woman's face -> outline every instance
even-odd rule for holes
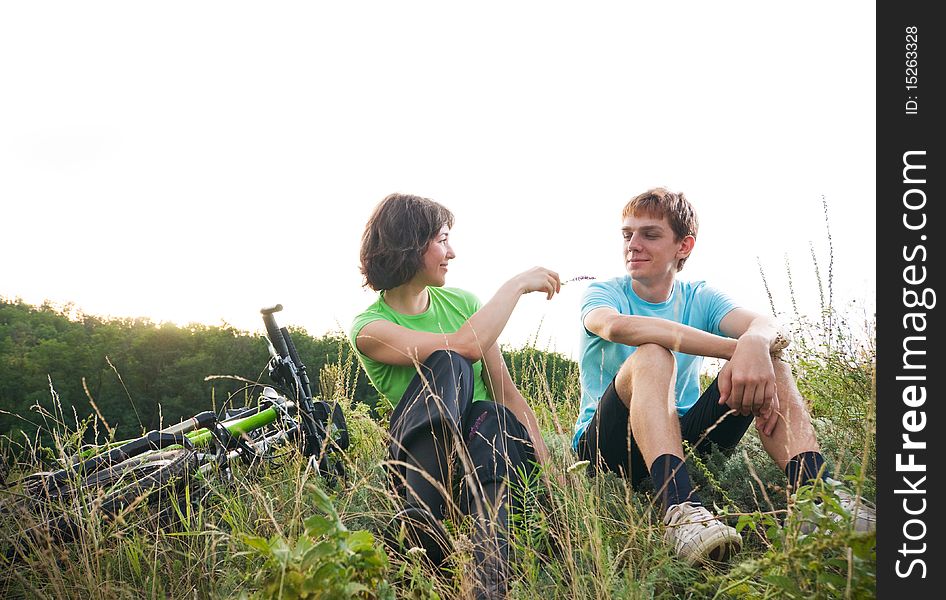
[[[441,288],[445,283],[445,279],[448,268],[448,262],[456,256],[449,242],[449,227],[445,224],[439,232],[429,243],[424,253],[421,269],[415,276],[415,280],[422,278],[422,284]]]

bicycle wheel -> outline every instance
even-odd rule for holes
[[[38,534],[48,535],[60,541],[69,541],[75,538],[82,520],[95,516],[109,520],[134,503],[153,503],[186,486],[197,464],[197,455],[192,451],[184,449],[152,452],[133,457],[116,465],[93,473],[72,484],[66,484],[47,490],[41,473],[23,486],[24,497],[17,507],[34,525],[24,531],[34,537]]]
[[[151,496],[156,493],[163,498],[173,490],[179,490],[188,484],[190,476],[197,464],[197,456],[192,450],[178,449],[145,456],[139,461],[131,459],[112,468],[95,473],[86,480],[85,485],[93,487],[110,489],[102,500],[101,509],[105,516],[111,517],[132,503]]]

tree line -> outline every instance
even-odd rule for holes
[[[265,340],[260,336],[227,325],[213,326],[194,324],[182,327],[169,323],[157,324],[146,318],[105,318],[56,308],[48,304],[34,307],[19,300],[0,301],[0,435],[18,437],[23,433],[33,436],[39,427],[52,428],[52,419],[42,413],[56,415],[70,429],[91,415],[114,429],[119,438],[133,436],[203,410],[220,409],[227,402],[241,407],[260,392],[244,382],[228,378],[205,380],[209,376],[230,376],[270,384],[265,367],[270,357]],[[340,331],[314,338],[301,328],[288,328],[318,392],[318,375],[323,365],[351,359],[351,346]],[[360,370],[352,369],[351,399],[373,406],[379,397]]]
[[[232,376],[253,382],[270,383],[265,368],[270,355],[263,337],[224,324],[219,326],[193,324],[183,327],[168,323],[157,324],[146,318],[106,318],[45,304],[39,306],[0,298],[0,435],[15,440],[57,427],[57,421],[73,432],[79,422],[93,419],[101,432],[105,422],[120,440],[171,424],[203,410],[218,410],[228,403],[240,407],[253,400],[260,390],[238,379],[218,378],[207,380],[207,376]],[[318,395],[320,390],[319,375],[326,364],[350,365],[345,386],[349,400],[375,407],[380,397],[354,359],[350,344],[342,332],[332,332],[316,337],[299,327],[288,327]],[[543,380],[555,388],[576,378],[576,364],[562,356],[530,348],[503,352],[513,377],[527,394]]]

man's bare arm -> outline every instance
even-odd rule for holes
[[[603,307],[592,310],[585,316],[584,325],[587,330],[606,340],[632,346],[638,346],[648,343],[656,344],[668,349],[692,355],[730,359],[736,349],[737,340],[715,335],[677,322],[659,318],[630,315],[622,315],[612,308]]]
[[[741,308],[736,308],[729,312],[720,322],[720,329],[725,335],[742,340],[742,338],[748,336],[747,340],[755,338],[765,343],[769,353],[775,355],[790,344],[790,337],[787,332],[781,330],[777,322],[773,318]]]
[[[777,425],[779,404],[776,390],[773,357],[787,345],[789,339],[780,330],[775,319],[741,308],[730,311],[721,321],[720,328],[725,334],[738,338],[737,346],[732,358],[719,374],[718,382],[721,395],[720,402],[745,415],[754,414],[757,418],[757,425],[763,434],[771,435]]]

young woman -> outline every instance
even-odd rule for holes
[[[434,564],[442,563],[449,551],[440,522],[452,508],[477,517],[478,533],[475,544],[478,596],[493,597],[504,595],[508,552],[505,532],[511,493],[520,482],[521,473],[548,459],[548,450],[539,431],[535,415],[513,383],[496,342],[522,294],[544,291],[550,300],[561,286],[558,274],[540,266],[510,278],[485,305],[467,291],[444,287],[450,261],[456,256],[448,238],[454,220],[451,212],[433,200],[405,194],[391,194],[379,203],[367,223],[362,240],[360,260],[366,286],[380,293],[376,301],[355,318],[350,334],[361,363],[375,387],[395,407],[390,418],[389,468],[393,486],[404,502],[404,508],[394,519],[412,543],[423,545]]]

